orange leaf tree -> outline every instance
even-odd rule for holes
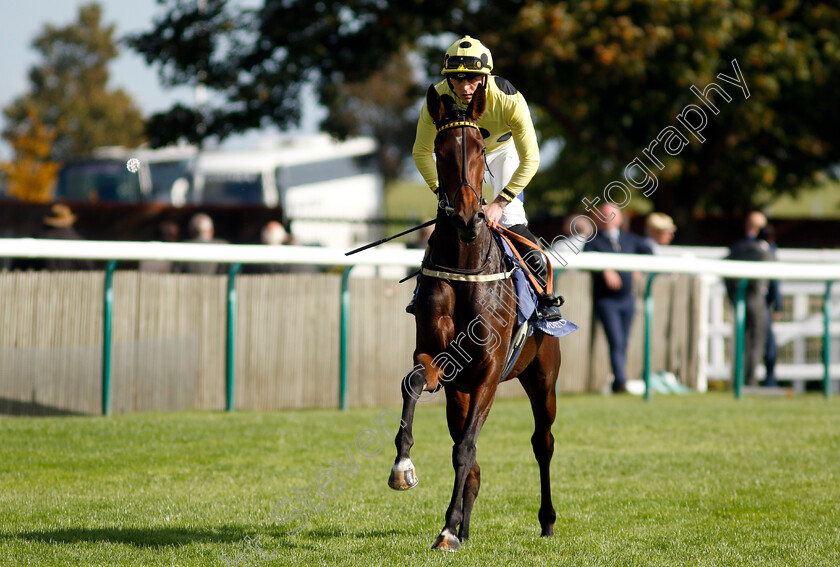
[[[14,154],[12,161],[0,163],[0,167],[6,175],[8,195],[21,201],[41,203],[49,202],[61,163],[51,160],[52,146],[60,130],[60,125],[50,129],[41,120],[34,109],[30,108],[27,114],[27,121],[19,124],[16,130],[8,133],[6,137],[12,147]]]

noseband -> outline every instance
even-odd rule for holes
[[[472,190],[479,204],[482,204],[482,199],[480,194],[476,188],[471,184],[467,178],[467,163],[466,130],[467,127],[479,129],[477,123],[470,121],[462,120],[447,123],[442,125],[437,128],[438,133],[451,128],[460,127],[462,138],[462,171],[461,182],[458,188],[455,192],[455,196],[465,186]],[[450,202],[446,193],[441,187],[438,206],[444,210],[447,215],[451,215],[454,211],[454,207]],[[484,152],[484,148],[482,148],[482,153]]]

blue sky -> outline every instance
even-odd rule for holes
[[[80,0],[0,0],[0,99],[0,108],[5,107],[28,89],[28,70],[39,61],[39,54],[29,46],[47,23],[61,28],[76,20],[79,6],[89,2]],[[140,56],[124,47],[120,55],[109,67],[111,75],[110,88],[122,88],[129,93],[145,116],[167,108],[176,101],[191,103],[194,98],[192,89],[184,87],[168,90],[160,87],[156,69],[148,66]],[[116,35],[120,37],[126,34],[149,29],[155,16],[162,13],[162,8],[153,0],[98,0],[103,9],[104,24],[116,24]],[[315,129],[318,111],[312,107],[305,111],[303,131],[311,131]],[[9,159],[11,151],[7,144],[0,142],[0,159]],[[0,113],[0,128],[6,125]],[[252,1],[245,4],[256,4]]]

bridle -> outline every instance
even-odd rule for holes
[[[496,281],[510,278],[518,268],[514,265],[510,270],[494,273],[484,274],[491,260],[492,241],[490,242],[482,264],[478,267],[473,269],[464,269],[445,267],[434,264],[431,260],[423,262],[421,269],[423,275],[441,279],[475,283]],[[467,159],[466,128],[473,128],[480,130],[476,122],[465,120],[455,120],[443,124],[437,127],[438,134],[447,129],[461,127],[462,147],[461,181],[453,196],[453,201],[461,189],[467,187],[473,191],[479,205],[485,204],[479,192],[469,181],[467,177],[468,168]],[[454,208],[445,192],[441,186],[439,190],[439,198],[438,207],[444,211],[447,216],[452,216]],[[482,145],[482,155],[485,155],[485,147]]]
[[[470,127],[479,130],[478,124],[474,122],[466,120],[456,120],[444,124],[437,127],[437,133],[452,128],[460,127],[462,139],[462,162],[461,166],[462,172],[460,185],[456,190],[454,194],[453,199],[463,187],[467,187],[472,190],[479,204],[483,203],[480,193],[469,181],[467,177],[467,159],[466,128]],[[439,200],[438,207],[442,209],[449,217],[454,211],[454,206],[450,203],[449,198],[441,186],[439,189]],[[482,148],[482,156],[485,152],[484,145]]]

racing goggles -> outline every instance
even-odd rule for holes
[[[479,71],[484,67],[484,63],[480,58],[473,56],[448,56],[444,63],[444,69],[447,70]]]

